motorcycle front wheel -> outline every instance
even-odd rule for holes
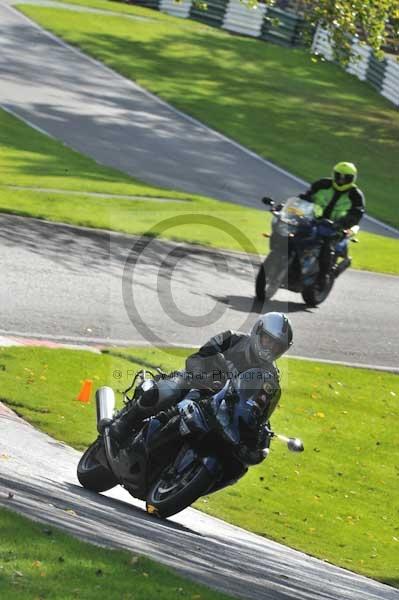
[[[100,445],[103,443],[101,438],[99,438],[85,451],[80,460],[77,469],[77,476],[79,481],[83,487],[92,491],[99,492],[106,491],[114,487],[119,483],[112,472],[101,464],[97,459],[97,453],[101,450]]]
[[[274,252],[270,252],[263,263],[260,267],[255,282],[255,290],[256,298],[260,301],[270,300],[277,291],[280,286],[282,279],[280,271],[282,266],[278,256]]]
[[[309,306],[314,307],[322,303],[327,298],[330,293],[334,283],[334,276],[329,275],[326,280],[323,286],[321,286],[317,283],[310,286],[304,288],[302,292],[302,296],[305,302]]]
[[[189,465],[187,469],[181,474],[170,472],[170,467],[167,467],[161,474],[159,478],[151,488],[147,496],[146,506],[149,513],[164,518],[171,516],[190,506],[193,502],[206,493],[213,483],[213,478],[205,466],[201,462],[197,461]]]

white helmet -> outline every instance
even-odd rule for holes
[[[284,313],[274,312],[270,312],[263,315],[255,322],[250,335],[250,345],[253,355],[262,362],[272,362],[281,356],[293,344],[293,333],[290,321]]]

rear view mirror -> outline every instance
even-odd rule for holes
[[[304,451],[304,447],[303,443],[300,439],[296,438],[289,438],[287,442],[287,446],[290,451],[297,452],[302,452]]]
[[[262,203],[269,206],[273,206],[274,204],[274,202],[272,198],[268,197],[263,197],[262,199]]]

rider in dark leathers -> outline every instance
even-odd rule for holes
[[[257,389],[256,400],[259,417],[255,430],[248,433],[245,443],[241,448],[242,458],[248,464],[254,464],[263,460],[270,440],[267,431],[268,421],[278,402],[281,395],[279,371],[274,363],[292,344],[292,329],[290,321],[284,313],[270,312],[258,318],[249,334],[236,333],[232,331],[225,331],[213,337],[195,353],[186,359],[186,370],[158,380],[156,394],[148,398],[139,399],[121,411],[111,426],[111,435],[121,444],[131,430],[149,415],[163,414],[185,397],[199,398],[202,390],[216,392],[229,379],[256,367],[262,369],[262,379],[260,387],[257,380],[252,386]]]

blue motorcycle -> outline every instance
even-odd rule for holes
[[[220,391],[216,393],[192,390],[174,408],[146,419],[138,431],[134,431],[121,446],[110,437],[109,429],[115,410],[115,398],[113,390],[108,387],[99,388],[96,393],[98,438],[86,451],[80,459],[77,470],[78,479],[83,486],[91,491],[102,492],[120,484],[134,497],[145,501],[148,513],[165,518],[177,513],[190,505],[201,496],[212,493],[234,483],[246,473],[248,468],[243,450],[250,431],[254,431],[265,418],[265,407],[259,404],[259,394],[263,384],[262,369],[250,369],[236,378],[228,380]],[[148,378],[145,371],[135,374],[139,381],[132,398],[128,398],[126,393],[134,384],[125,392],[127,401],[134,402],[143,390],[157,385],[157,376]],[[276,434],[267,426],[265,444],[268,448],[271,438],[278,438],[285,442],[290,450],[298,452],[304,450],[301,440]]]
[[[301,294],[306,304],[310,306],[316,306],[323,302],[331,292],[335,279],[351,265],[351,259],[348,255],[348,240],[357,242],[355,235],[359,229],[356,225],[346,232],[344,237],[334,227],[332,221],[316,218],[314,212],[314,204],[293,196],[282,205],[275,206],[271,198],[263,198],[263,203],[271,207],[273,215],[271,235],[266,234],[270,239],[270,252],[261,266],[256,278],[255,291],[257,299],[261,301],[270,300],[279,288],[284,288]],[[325,276],[320,277],[320,256],[327,239],[329,244],[329,255]]]

